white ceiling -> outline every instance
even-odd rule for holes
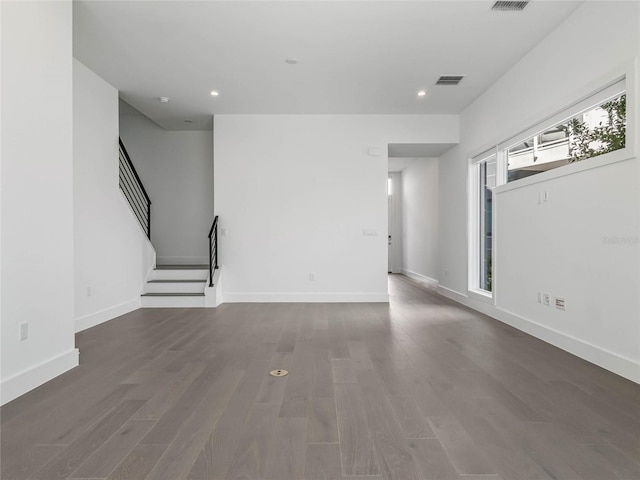
[[[459,1],[193,1],[74,1],[74,56],[119,90],[122,98],[166,129],[210,129],[212,114],[290,114],[294,113],[335,114],[458,114],[580,5],[581,1],[552,1],[532,0],[523,12],[490,12],[491,0]],[[434,85],[439,75],[466,74],[458,87]],[[299,60],[297,66],[284,63],[290,56]],[[429,93],[419,100],[415,93],[422,88]],[[158,102],[160,96],[171,97],[168,105]],[[208,94],[213,88],[221,93],[217,98]]]

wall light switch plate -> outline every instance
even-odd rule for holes
[[[28,322],[22,322],[24,323],[20,323],[19,327],[20,327],[19,333],[20,341],[26,340],[28,337]]]

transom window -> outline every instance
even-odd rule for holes
[[[549,127],[540,133],[524,139],[506,150],[507,160],[508,182],[523,178],[556,168],[618,150],[626,146],[626,94],[621,94],[578,114],[572,118]]]

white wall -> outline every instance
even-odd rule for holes
[[[387,301],[387,143],[448,143],[458,141],[458,116],[382,115],[221,115],[214,118],[215,184],[215,203],[222,227],[228,236],[221,236],[220,254],[225,276],[224,301]],[[380,156],[368,156],[368,147],[378,147]],[[378,236],[363,236],[363,230],[375,231]],[[308,280],[311,273],[315,274],[315,281]]]
[[[78,364],[78,352],[74,345],[73,264],[72,110],[72,6],[70,1],[50,2],[14,2],[2,1],[0,5],[2,11],[1,44],[2,74],[1,110],[2,164],[1,204],[2,236],[1,374],[2,382],[1,403],[5,403]],[[19,342],[19,325],[28,321],[29,338]]]
[[[442,292],[626,377],[640,381],[640,317],[637,243],[614,247],[603,243],[602,237],[638,236],[638,158],[496,194],[496,307],[467,297],[467,179],[469,158],[555,113],[609,82],[637,59],[640,47],[639,28],[640,4],[636,2],[586,2],[579,9],[509,71],[461,115],[461,143],[440,158],[440,279]],[[538,290],[567,298],[567,311],[563,312],[537,304]],[[630,114],[638,109],[637,76],[630,80]],[[549,189],[550,201],[541,208],[537,205],[537,194],[542,189]],[[569,45],[571,55],[558,45]]]
[[[439,182],[438,173],[438,166],[439,162],[437,158],[426,158],[422,159],[413,159],[401,172],[402,186],[403,244],[403,254],[402,269],[405,274],[432,281],[438,278],[438,201]]]
[[[120,135],[152,202],[151,212],[151,240],[156,250],[158,264],[191,264],[195,263],[208,264],[208,232],[214,217],[213,198],[213,151],[211,131],[166,131],[140,113],[140,115],[120,115]]]
[[[140,293],[147,277],[155,262],[155,253],[119,188],[118,151],[118,91],[78,61],[74,59],[73,72],[74,151],[73,156],[75,294],[75,319],[77,332],[140,307]]]

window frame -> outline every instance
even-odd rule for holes
[[[504,176],[499,179],[493,194],[499,194],[503,192],[547,181],[556,178],[630,159],[635,157],[637,148],[636,127],[635,94],[633,81],[625,74],[579,101],[574,103],[553,115],[500,143],[496,147],[499,159],[499,170]],[[596,107],[622,94],[626,94],[627,112],[626,144],[624,148],[579,161],[507,183],[506,179],[507,173],[508,150],[514,146],[578,115]]]
[[[552,115],[546,117],[505,140],[498,142],[485,143],[485,149],[475,151],[476,155],[469,155],[467,182],[467,248],[468,252],[467,271],[467,295],[471,298],[496,306],[499,281],[499,269],[497,252],[499,248],[498,219],[497,199],[501,193],[607,165],[632,159],[638,157],[639,117],[637,95],[638,61],[636,60],[611,71],[605,76],[601,77],[578,89],[578,100]],[[507,183],[508,169],[508,149],[514,145],[572,118],[581,113],[596,107],[622,93],[626,94],[626,110],[627,114],[626,141],[624,148],[579,161]],[[492,292],[480,289],[480,244],[479,240],[480,226],[479,163],[494,155],[496,159],[496,184],[493,189],[492,216]],[[486,145],[495,145],[489,149]],[[581,91],[584,95],[579,97]]]
[[[468,256],[469,260],[468,271],[468,283],[467,292],[469,296],[487,303],[495,304],[496,266],[495,260],[496,236],[496,202],[492,201],[492,282],[492,290],[488,291],[481,288],[480,283],[482,255],[481,251],[484,247],[482,230],[485,216],[483,208],[481,186],[482,165],[486,165],[488,161],[496,160],[496,182],[498,181],[500,164],[497,150],[494,148],[474,157],[470,161],[468,176],[469,180],[468,191],[470,192],[468,209],[469,213],[468,222],[469,233],[468,238]],[[495,187],[491,190],[495,193]]]

